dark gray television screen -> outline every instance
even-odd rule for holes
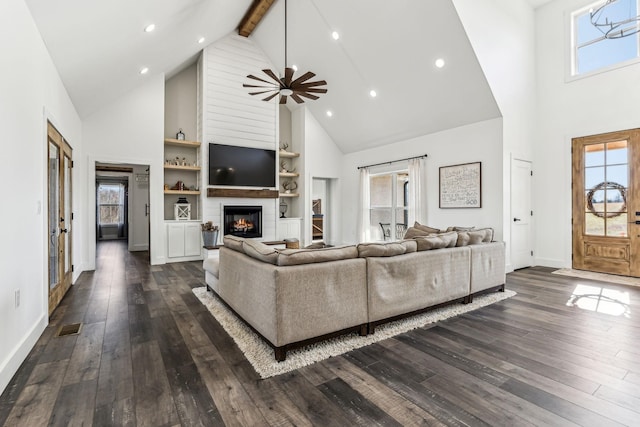
[[[276,176],[276,154],[274,150],[252,148],[209,143],[209,185],[270,187],[275,187]]]

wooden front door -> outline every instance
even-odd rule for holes
[[[573,233],[573,268],[577,269],[622,275],[640,277],[640,186],[637,168],[640,164],[640,129],[636,129],[572,139]]]
[[[53,312],[71,285],[72,273],[72,213],[71,209],[72,203],[72,151],[69,145],[55,128],[49,122],[48,127],[48,224],[48,261],[49,315]]]

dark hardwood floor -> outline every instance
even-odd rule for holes
[[[640,425],[640,289],[553,275],[550,268],[531,268],[508,274],[507,287],[518,292],[518,296],[466,314],[272,379],[261,381],[227,334],[193,295],[190,289],[204,285],[201,262],[149,266],[144,254],[127,253],[124,242],[99,243],[96,272],[84,272],[53,314],[48,328],[0,398],[0,425],[14,426],[73,425],[161,426],[222,425],[314,425],[327,426],[370,425],[568,426]],[[628,307],[601,300],[599,309],[621,308],[627,315],[612,315],[566,305],[578,284],[594,286],[587,293],[599,293],[601,288],[620,291]],[[83,321],[80,335],[54,337],[60,325]]]

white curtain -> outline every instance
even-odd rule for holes
[[[367,242],[371,240],[370,213],[370,188],[369,169],[365,167],[359,169],[359,182],[360,180],[359,189],[359,199],[357,225],[357,237],[359,242]]]
[[[408,222],[407,226],[413,226],[415,221],[424,224],[426,223],[426,168],[424,158],[415,158],[408,161],[409,184],[408,193]]]

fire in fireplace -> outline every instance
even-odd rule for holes
[[[230,234],[238,236],[251,238],[262,237],[262,206],[224,206],[224,234]]]

